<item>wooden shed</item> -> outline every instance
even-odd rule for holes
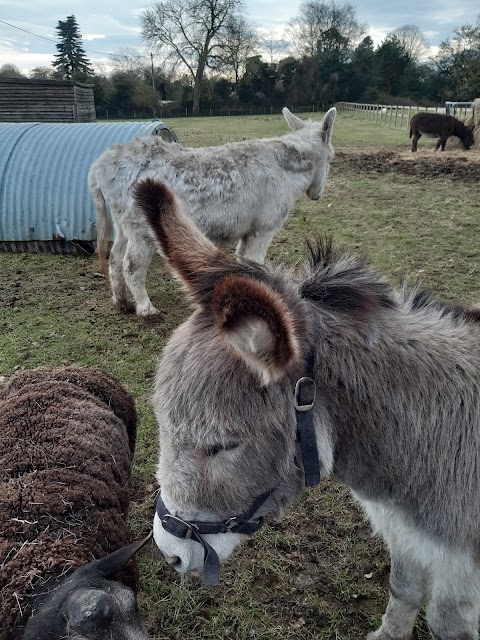
[[[70,80],[29,79],[19,78],[0,78],[0,122],[62,122],[66,123],[81,122],[96,122],[96,116],[94,100],[93,85]]]

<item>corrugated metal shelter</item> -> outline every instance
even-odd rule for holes
[[[88,190],[87,179],[90,166],[105,150],[114,144],[125,142],[134,137],[146,135],[158,135],[170,142],[177,141],[174,132],[158,119],[146,122],[63,124],[27,123],[20,124],[0,123],[0,252],[41,252],[70,253],[79,250],[93,251],[93,242],[96,236],[95,208]]]

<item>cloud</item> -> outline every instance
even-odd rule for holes
[[[413,24],[423,31],[434,48],[449,36],[455,27],[474,22],[479,12],[478,0],[458,0],[456,4],[448,0],[438,0],[422,3],[417,0],[405,0],[391,4],[384,0],[365,0],[356,7],[358,21],[369,25],[369,34],[377,46],[388,33],[405,24]],[[57,37],[55,28],[59,20],[64,20],[72,11],[72,6],[57,0],[2,0],[2,19],[16,26],[53,41],[43,40],[0,23],[0,64],[9,63],[33,67],[48,64],[44,61],[48,56],[53,59]],[[73,11],[81,30],[88,56],[92,62],[108,60],[109,54],[125,48],[140,49],[144,44],[141,39],[140,16],[147,4],[132,8],[132,2],[124,0],[82,0]],[[276,40],[284,39],[284,30],[289,21],[298,15],[302,0],[246,0],[246,6],[250,19]]]
[[[386,37],[389,34],[394,30],[394,27],[389,26],[383,27],[376,27],[372,26],[368,29],[368,33],[373,41],[375,46],[378,46]]]
[[[106,35],[104,34],[83,34],[82,38],[84,39],[82,40],[90,41],[98,39],[102,39],[106,38]]]

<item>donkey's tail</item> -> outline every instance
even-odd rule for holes
[[[96,249],[99,261],[99,272],[105,275],[107,274],[107,263],[109,251],[109,244],[112,232],[112,224],[111,219],[107,210],[105,199],[101,190],[98,186],[91,187],[91,195],[96,207],[97,244]]]
[[[410,128],[409,137],[411,138],[413,134],[413,131],[411,126]]]

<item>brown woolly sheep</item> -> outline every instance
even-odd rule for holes
[[[99,369],[53,368],[19,373],[0,393],[0,547],[0,640],[76,638],[94,639],[106,637],[125,640],[148,640],[140,618],[134,592],[139,584],[135,563],[128,563],[142,543],[130,545],[130,533],[125,522],[129,503],[130,473],[136,433],[136,413],[133,399],[114,378]],[[120,571],[119,582],[110,580]]]

